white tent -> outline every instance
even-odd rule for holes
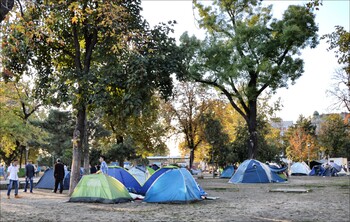
[[[291,167],[291,175],[309,175],[310,171],[311,171],[308,165],[304,162],[295,162],[297,163],[293,163]]]
[[[143,185],[151,175],[150,174],[146,168],[142,166],[136,166],[131,168],[127,171],[132,175],[133,175],[140,184],[141,185]]]

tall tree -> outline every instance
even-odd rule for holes
[[[113,95],[121,95],[117,92],[128,92],[122,99],[129,102],[131,108],[136,102],[130,99],[130,94],[135,93],[143,86],[151,93],[155,87],[165,91],[171,91],[172,84],[169,76],[174,65],[159,64],[156,59],[164,61],[169,52],[168,46],[175,41],[166,37],[166,25],[160,26],[154,30],[150,29],[140,15],[140,1],[119,0],[115,1],[92,0],[76,1],[68,1],[51,0],[27,5],[23,16],[9,21],[3,28],[6,37],[4,41],[6,49],[5,67],[11,75],[18,76],[30,67],[35,68],[36,88],[36,95],[48,104],[57,105],[64,103],[71,105],[76,116],[76,125],[73,135],[73,154],[70,193],[73,191],[80,178],[80,166],[83,152],[87,152],[87,115],[89,110],[94,108],[104,96]],[[145,66],[143,62],[147,57],[155,58]],[[138,95],[144,94],[146,98],[151,94],[144,91]],[[158,38],[153,38],[151,32],[156,32]],[[136,100],[141,104],[144,100]],[[159,53],[167,50],[166,54]],[[146,78],[147,74],[153,78]]]
[[[247,143],[249,158],[255,158],[258,148],[257,115],[258,115],[257,102],[259,98],[265,90],[274,91],[279,88],[288,86],[289,80],[293,82],[303,74],[303,61],[297,56],[300,50],[308,46],[314,47],[318,44],[316,33],[318,29],[314,21],[315,15],[306,8],[301,6],[289,6],[280,20],[272,19],[271,10],[273,6],[261,7],[261,1],[255,0],[230,0],[220,1],[214,0],[212,6],[206,6],[194,0],[194,4],[201,18],[198,24],[207,30],[208,36],[203,42],[184,34],[181,38],[181,44],[182,50],[187,56],[184,63],[185,69],[192,79],[215,88],[225,95],[234,109],[244,118],[250,135]]]
[[[34,114],[37,112],[41,104],[32,98],[31,91],[28,85],[21,82],[12,82],[6,83],[1,80],[0,85],[1,94],[0,99],[1,125],[1,134],[2,148],[0,152],[1,156],[8,161],[18,158],[21,165],[24,158],[23,158],[29,148],[30,143],[36,140],[39,140],[41,134],[40,129],[32,125],[30,121],[36,118]]]
[[[194,155],[195,151],[202,141],[203,139],[200,134],[201,134],[201,120],[202,116],[206,111],[209,107],[208,98],[204,88],[199,86],[195,83],[187,82],[181,82],[174,90],[174,98],[169,105],[169,111],[172,115],[177,129],[177,132],[183,134],[185,141],[184,145],[190,152],[190,160],[189,167],[192,168],[194,159]]]
[[[299,161],[297,162],[305,161],[310,162],[310,160],[318,158],[318,150],[319,152],[318,144],[316,138],[316,126],[311,123],[311,120],[306,118],[301,115],[297,121],[293,126],[289,128],[287,132],[287,136],[289,141],[289,144],[286,150],[286,154],[288,158],[294,161]]]
[[[325,117],[323,122],[321,123],[318,138],[323,148],[325,148],[325,154],[331,157],[345,157],[350,158],[349,152],[350,142],[350,131],[349,124],[347,124],[339,114],[332,114]]]
[[[219,165],[220,167],[224,167],[227,163],[228,162],[226,157],[229,153],[228,147],[229,137],[224,131],[221,122],[216,118],[215,117],[213,112],[206,112],[208,113],[201,118],[201,122],[204,126],[204,130],[203,128],[204,134],[203,139],[205,139],[207,143],[209,143],[211,147],[211,150],[209,150],[208,156],[210,156],[210,162],[213,164]]]
[[[341,69],[336,70],[333,80],[334,80],[334,86],[332,90],[328,90],[328,93],[335,98],[337,102],[334,105],[344,106],[350,113],[350,52],[350,32],[346,31],[343,26],[335,26],[336,30],[330,34],[323,35],[321,39],[326,39],[330,46],[329,46],[328,50],[335,50],[336,58],[338,58],[338,63],[342,66]]]

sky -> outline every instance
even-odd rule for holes
[[[281,111],[276,114],[279,117],[286,121],[292,121],[295,123],[299,116],[309,117],[313,115],[314,111],[318,111],[319,114],[330,113],[338,113],[346,111],[345,109],[335,109],[331,107],[334,103],[334,99],[326,95],[326,91],[331,89],[332,77],[336,69],[340,67],[334,53],[327,51],[328,45],[324,39],[315,49],[306,49],[302,51],[301,56],[304,61],[304,74],[296,81],[294,85],[289,84],[288,89],[278,89],[271,102],[280,98],[283,106]],[[191,35],[195,35],[198,38],[204,39],[205,31],[200,29],[196,21],[199,17],[193,9],[191,0],[142,0],[142,6],[143,10],[142,14],[152,27],[160,22],[166,22],[170,20],[176,20],[177,23],[174,28],[174,32],[172,36],[178,40],[182,33],[186,31]],[[323,0],[323,5],[316,13],[316,22],[319,27],[319,36],[333,32],[336,25],[342,26],[349,32],[350,10],[350,0]],[[291,4],[297,4],[302,5],[309,1],[269,0],[264,0],[265,4],[273,4],[273,16],[280,19],[284,10]],[[206,5],[211,1],[206,1]]]

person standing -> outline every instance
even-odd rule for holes
[[[60,192],[62,195],[63,189],[63,180],[65,175],[64,166],[61,162],[60,158],[59,160],[58,158],[57,161],[54,167],[54,171],[55,185],[53,192],[56,193],[58,188],[58,185],[60,185]]]
[[[99,159],[100,163],[101,161],[100,172],[104,174],[108,174],[108,167],[106,162],[105,161],[105,157],[101,155]]]
[[[33,180],[35,173],[35,168],[31,161],[29,160],[27,165],[25,166],[26,178],[25,178],[26,180],[25,185],[24,192],[27,192],[28,183],[30,183],[30,193],[33,193]]]
[[[95,174],[97,172],[97,168],[95,166],[91,166],[90,164],[90,174]]]
[[[4,171],[6,171],[4,166],[2,163],[0,166],[0,178],[2,175],[5,181],[6,179],[6,172]]]
[[[13,186],[14,186],[15,192],[15,198],[21,198],[18,194],[18,179],[19,181],[18,174],[19,170],[18,166],[18,162],[17,159],[15,159],[12,165],[8,167],[8,176],[9,182],[7,194],[8,199],[10,199],[10,194]]]

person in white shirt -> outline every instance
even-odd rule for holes
[[[8,176],[9,182],[7,194],[8,199],[10,199],[10,193],[11,191],[13,186],[14,186],[15,192],[15,198],[20,198],[20,196],[18,194],[18,179],[19,181],[18,174],[19,170],[18,166],[18,162],[15,158],[12,165],[8,167]]]

